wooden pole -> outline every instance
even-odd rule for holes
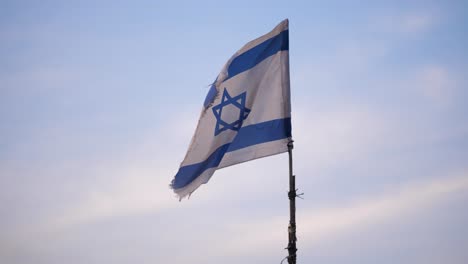
[[[291,139],[288,144],[289,164],[289,189],[288,196],[290,203],[290,220],[288,230],[288,255],[287,259],[289,264],[296,264],[297,257],[296,252],[297,252],[296,243],[297,240],[296,235],[296,209],[295,200],[297,195],[296,191],[295,182],[295,175],[293,175],[292,151],[293,147],[293,140]]]

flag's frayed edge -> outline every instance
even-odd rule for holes
[[[216,171],[221,169],[235,165],[254,160],[271,156],[277,155],[288,151],[287,147],[287,143],[293,139],[290,137],[286,138],[270,142],[260,144],[255,146],[257,149],[254,156],[245,155],[245,159],[239,160],[238,161],[221,166],[210,168],[204,171],[201,175],[196,178],[186,186],[182,188],[176,189],[172,186],[175,180],[175,177],[172,181],[170,185],[171,188],[177,196],[180,202],[184,198],[190,195],[203,184],[207,183]],[[269,151],[262,153],[261,149],[268,150],[270,143],[279,143],[285,147],[274,152]],[[240,150],[247,150],[247,148]]]
[[[206,170],[201,174],[201,175],[196,178],[190,183],[186,186],[182,188],[177,189],[173,188],[173,186],[175,179],[173,179],[170,185],[171,189],[172,189],[179,199],[179,201],[188,196],[193,192],[200,186],[207,183],[216,170],[216,168],[211,168]]]

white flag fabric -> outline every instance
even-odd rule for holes
[[[170,186],[181,199],[190,194],[202,184],[207,183],[216,170],[239,163],[288,151],[287,144],[291,138],[291,116],[289,66],[289,42],[288,21],[286,18],[270,32],[248,43],[232,56],[225,65],[208,92],[195,133],[190,144],[188,151],[175,177]]]

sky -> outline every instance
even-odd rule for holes
[[[226,61],[247,42],[266,33],[285,18],[289,18],[294,170],[297,186],[305,199],[297,201],[298,263],[388,263],[465,264],[468,258],[468,108],[468,21],[466,1],[105,1],[1,1],[0,9],[0,262],[9,264],[98,263],[280,263],[287,253],[288,198],[288,156],[281,154],[218,170],[208,184],[202,186],[189,198],[180,202],[168,187],[186,152],[208,89]]]

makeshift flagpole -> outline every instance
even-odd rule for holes
[[[289,162],[289,188],[288,197],[290,201],[290,220],[288,228],[288,245],[286,249],[288,250],[288,255],[287,259],[289,264],[296,264],[297,258],[297,253],[296,255],[297,250],[296,243],[297,239],[296,234],[296,208],[295,201],[296,197],[300,197],[303,193],[297,195],[297,190],[295,186],[295,175],[293,175],[293,166],[292,157],[293,141],[291,138],[287,145],[288,146]]]

